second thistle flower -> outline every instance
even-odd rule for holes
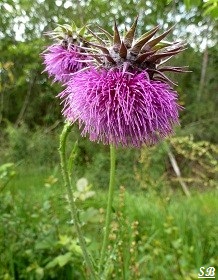
[[[48,72],[49,76],[54,78],[54,80],[59,82],[64,83],[70,80],[71,75],[84,68],[87,67],[87,56],[81,55],[81,47],[84,47],[86,45],[85,41],[89,38],[85,35],[86,29],[84,28],[78,29],[74,23],[72,26],[67,25],[63,25],[58,27],[52,32],[48,32],[48,34],[55,42],[54,44],[46,48],[42,54],[43,62],[45,66],[45,70],[44,71]]]

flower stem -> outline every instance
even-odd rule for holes
[[[99,273],[101,270],[102,266],[104,262],[105,257],[108,243],[108,238],[109,236],[111,219],[112,207],[113,198],[115,181],[115,164],[116,160],[115,151],[115,147],[112,145],[110,145],[110,178],[108,194],[108,200],[106,214],[105,229],[102,247],[100,256],[99,267]]]
[[[66,148],[66,143],[67,137],[70,132],[72,127],[70,123],[66,123],[60,136],[60,143],[59,150],[61,162],[62,176],[63,174],[64,183],[67,190],[67,192],[69,203],[72,220],[74,221],[74,223],[80,246],[81,247],[84,259],[90,274],[92,278],[90,279],[98,279],[95,272],[92,262],[89,255],[87,251],[85,240],[83,236],[79,222],[77,215],[77,208],[75,203],[75,199],[73,194],[71,181],[70,170],[69,171],[67,167]]]

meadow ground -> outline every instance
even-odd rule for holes
[[[117,188],[113,208],[114,212],[110,236],[110,247],[114,250],[108,252],[108,269],[111,279],[158,279],[197,279],[200,267],[214,267],[217,263],[217,233],[218,223],[217,216],[218,200],[214,190],[193,193],[189,199],[179,192],[166,196],[153,191],[133,190],[126,190],[122,187]],[[16,174],[1,192],[0,217],[1,222],[0,237],[0,279],[87,279],[80,248],[78,245],[73,223],[70,219],[69,211],[60,173],[58,167],[54,168],[32,167],[22,165],[16,169]],[[78,213],[89,249],[97,260],[99,254],[107,194],[106,190],[95,188],[93,182],[75,190],[79,209]]]

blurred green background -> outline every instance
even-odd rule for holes
[[[115,17],[121,30],[130,26],[135,16],[139,14],[138,35],[159,23],[163,30],[176,23],[174,30],[168,40],[186,40],[188,49],[171,61],[172,65],[179,66],[188,65],[192,72],[170,76],[180,85],[176,88],[180,97],[180,104],[186,108],[181,113],[181,126],[177,128],[174,136],[154,147],[135,149],[120,148],[117,150],[116,197],[114,204],[114,214],[110,240],[115,249],[107,255],[111,260],[107,279],[167,279],[197,279],[200,267],[216,266],[217,262],[218,207],[217,191],[218,117],[217,113],[218,71],[218,47],[217,43],[218,27],[218,0],[203,1],[197,0],[171,1],[113,0],[109,1],[99,0],[58,0],[54,1],[2,0],[0,4],[1,9],[0,26],[0,197],[0,279],[88,279],[79,247],[66,204],[66,199],[60,172],[58,149],[59,135],[62,129],[64,120],[61,115],[61,106],[56,96],[62,90],[61,86],[52,82],[44,71],[40,54],[51,42],[43,33],[53,30],[59,24],[75,22],[79,26],[88,23],[95,29],[96,23],[111,32]],[[77,202],[80,209],[79,215],[90,251],[98,258],[106,203],[109,167],[109,148],[80,137],[76,123],[70,136],[69,152],[77,139],[78,145],[75,171],[73,177],[77,190]]]

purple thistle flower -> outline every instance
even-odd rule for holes
[[[140,147],[144,143],[148,145],[153,145],[173,132],[173,125],[179,123],[178,118],[178,112],[182,107],[177,104],[177,93],[171,89],[169,85],[164,82],[150,80],[148,73],[146,71],[138,72],[131,70],[127,71],[125,66],[121,69],[116,68],[97,70],[92,68],[79,74],[75,74],[73,79],[69,80],[67,84],[67,88],[59,95],[64,101],[63,113],[66,118],[73,123],[78,120],[80,128],[83,128],[82,133],[82,137],[88,134],[91,141],[103,142],[105,144],[109,144]]]
[[[61,45],[55,44],[51,46],[50,46],[44,51],[42,55],[44,60],[44,63],[46,66],[44,71],[47,71],[49,75],[54,77],[54,81],[67,82],[70,78],[71,74],[76,72],[82,69],[87,66],[85,62],[83,62],[84,58],[84,56],[80,55],[75,46],[71,46],[70,48],[66,48]]]

